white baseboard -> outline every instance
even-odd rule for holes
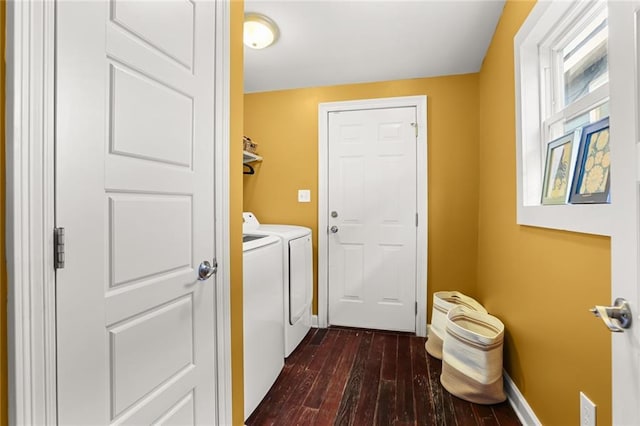
[[[311,318],[311,327],[314,328],[318,328],[318,315],[312,315]]]
[[[522,424],[526,426],[541,426],[542,424],[537,417],[532,409],[527,402],[524,397],[506,371],[503,370],[505,392],[511,405]]]

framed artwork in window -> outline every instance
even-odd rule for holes
[[[609,134],[609,117],[584,127],[582,133],[569,200],[569,202],[574,204],[597,203],[610,203],[610,167]]]
[[[573,153],[574,147],[580,140],[581,130],[576,130],[548,143],[546,157],[541,201],[543,205],[566,204],[568,195],[572,180]]]

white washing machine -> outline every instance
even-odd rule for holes
[[[276,237],[264,235],[243,235],[243,309],[244,373],[244,415],[246,420],[264,397],[284,367],[283,300],[282,240]]]
[[[243,215],[243,233],[277,236],[282,240],[283,256],[284,323],[284,354],[287,358],[299,344],[311,328],[311,314],[313,295],[313,274],[312,241],[311,229],[305,227],[293,225],[262,225],[252,213],[246,211]]]

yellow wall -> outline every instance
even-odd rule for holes
[[[606,238],[516,225],[515,135],[513,38],[535,2],[509,1],[506,7],[483,65],[479,79],[480,100],[479,119],[479,194],[478,295],[489,311],[502,319],[506,327],[505,367],[544,425],[579,425],[579,391],[585,392],[597,405],[598,425],[611,424],[611,333],[587,311],[590,306],[610,302],[610,239]]]
[[[244,209],[253,211],[265,222],[297,223],[312,227],[317,236],[317,103],[328,101],[428,94],[429,194],[429,292],[455,287],[477,297],[507,324],[505,366],[544,425],[578,424],[578,390],[584,391],[598,406],[598,425],[611,424],[610,333],[585,310],[590,306],[610,299],[610,246],[607,238],[515,226],[515,150],[514,146],[513,37],[533,4],[509,0],[480,74],[264,93],[243,96],[242,0],[231,2],[231,117],[230,178],[233,419],[235,424],[242,424],[243,406],[242,327],[242,258],[240,213],[243,209],[243,187],[240,176],[240,136],[244,133],[255,139],[266,160],[257,167],[257,175],[244,177]],[[0,248],[0,425],[7,425],[6,270],[4,244]],[[0,241],[4,241],[5,168],[4,153],[4,101],[0,105]],[[312,204],[300,204],[295,201],[298,188],[312,189]],[[4,52],[5,2],[0,5],[0,47]],[[0,99],[4,99],[4,61],[0,67]]]
[[[230,91],[231,115],[230,138],[230,204],[229,208],[230,218],[230,255],[231,269],[230,274],[231,292],[232,388],[232,409],[234,425],[242,425],[244,420],[243,389],[243,306],[242,283],[242,262],[243,258],[242,245],[242,167],[241,163],[242,155],[243,115],[243,67],[243,38],[244,0],[232,0],[230,10],[231,27],[230,42]]]
[[[314,268],[317,264],[318,205],[318,104],[322,102],[417,95],[428,95],[428,196],[429,210],[428,242],[429,248],[428,277],[429,292],[456,288],[474,295],[476,279],[477,219],[477,149],[478,119],[477,74],[466,75],[269,92],[245,95],[244,133],[259,144],[258,151],[265,159],[255,166],[256,174],[244,176],[244,209],[255,213],[261,222],[298,224],[312,228],[314,235]],[[297,203],[297,189],[311,189],[312,203]],[[317,313],[317,280],[314,280],[314,312]]]
[[[256,166],[256,175],[244,177],[244,209],[255,212],[263,222],[294,223],[311,227],[317,236],[317,105],[322,102],[424,94],[428,95],[429,237],[428,281],[429,301],[434,291],[454,288],[475,296],[506,324],[505,367],[544,425],[578,424],[580,391],[584,392],[598,405],[598,425],[611,424],[611,355],[610,334],[586,309],[596,303],[606,303],[610,298],[610,238],[520,226],[516,225],[515,134],[513,38],[535,2],[511,0],[507,3],[480,74],[270,92],[245,95],[244,133],[259,143],[259,152],[266,159]],[[302,204],[296,202],[297,189],[312,189],[312,203]]]

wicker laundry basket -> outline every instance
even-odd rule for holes
[[[425,347],[428,353],[435,358],[442,359],[442,351],[443,341],[447,320],[447,314],[449,310],[457,306],[464,306],[469,309],[485,313],[487,312],[483,306],[475,300],[457,291],[442,291],[434,293],[431,323],[427,341]]]
[[[443,355],[442,372],[440,380],[445,389],[459,398],[478,404],[494,404],[502,402],[507,399],[503,388],[503,356],[504,324],[497,318],[485,313],[470,310],[464,307],[460,306],[450,310],[447,316],[446,332],[443,343]]]

